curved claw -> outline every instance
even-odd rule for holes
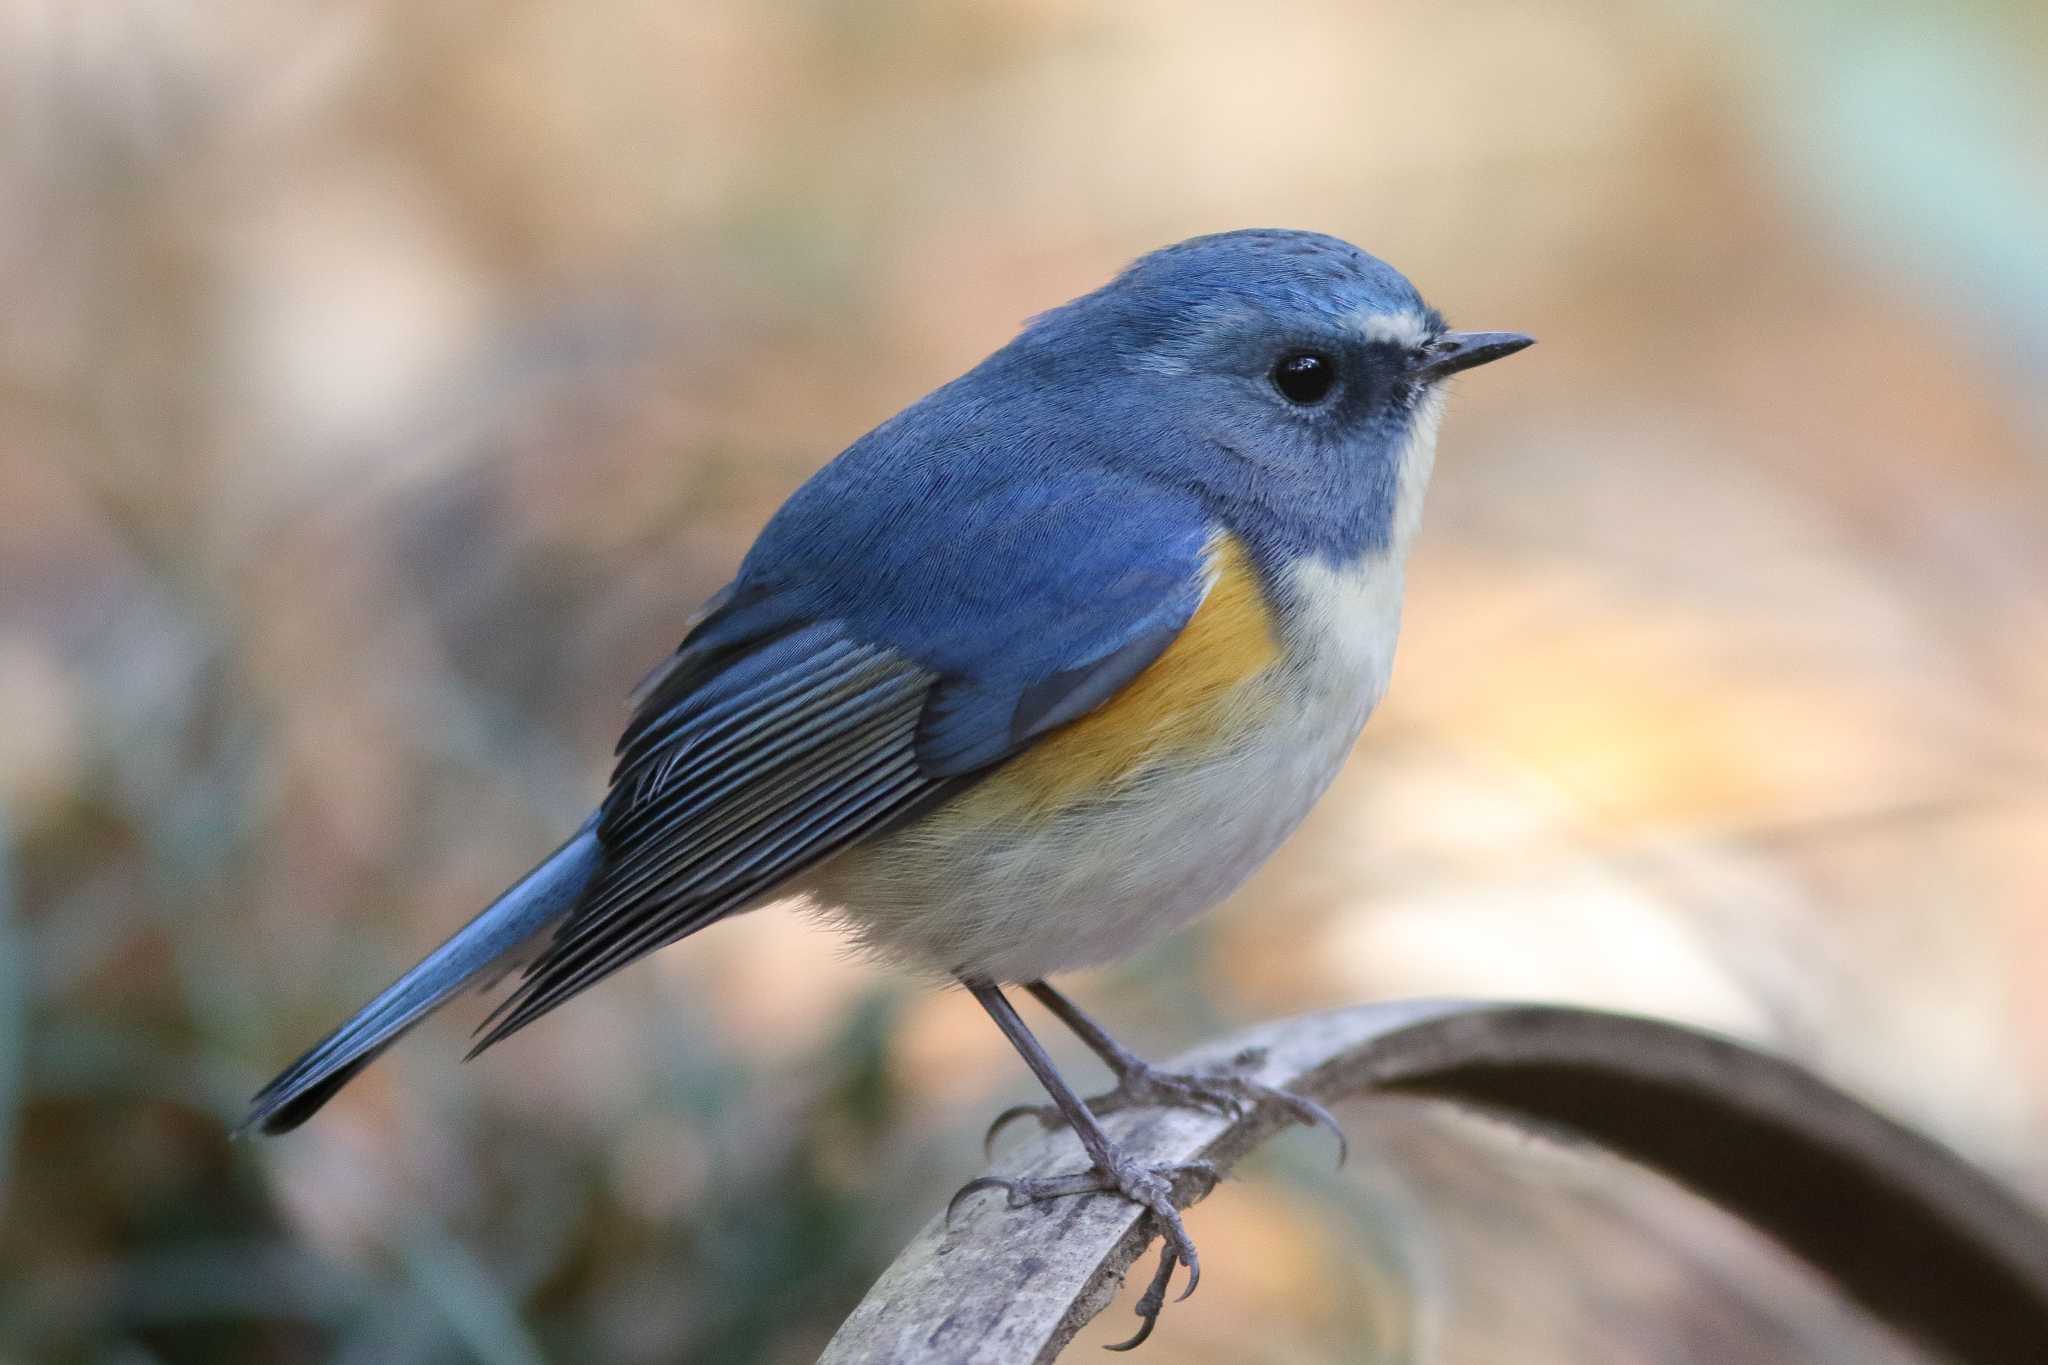
[[[1002,1130],[1017,1119],[1027,1116],[1038,1117],[1043,1124],[1043,1106],[1026,1103],[1011,1106],[1000,1112],[990,1124],[984,1135],[984,1157],[992,1156],[995,1141]]]
[[[1192,1240],[1188,1238],[1183,1230],[1179,1230],[1175,1257],[1188,1266],[1189,1275],[1187,1283],[1174,1302],[1184,1301],[1194,1293],[1199,1284],[1201,1276],[1199,1258]],[[1162,1278],[1161,1291],[1165,1287]]]
[[[1331,1132],[1338,1142],[1337,1167],[1342,1170],[1348,1160],[1349,1146],[1348,1137],[1330,1111],[1316,1100],[1304,1096],[1285,1093],[1287,1105],[1300,1121],[1310,1126],[1319,1126]]]
[[[987,1175],[970,1180],[954,1193],[947,1205],[942,1219],[949,1228],[957,1207],[963,1200],[976,1193],[989,1189],[999,1188],[1005,1191],[1006,1201],[1014,1201],[1016,1194],[1016,1182],[1006,1177]]]
[[[1176,1301],[1184,1300],[1196,1290],[1201,1276],[1198,1252],[1181,1219],[1172,1192],[1168,1189],[1146,1204],[1161,1230],[1163,1243],[1169,1258],[1187,1266],[1189,1273],[1188,1282]],[[1158,1292],[1163,1296],[1166,1280],[1171,1276],[1168,1270],[1157,1277]],[[1190,1168],[1207,1168],[1207,1173],[1213,1177],[1213,1166],[1206,1162],[1190,1163]]]
[[[1158,1319],[1158,1314],[1146,1315],[1141,1314],[1141,1325],[1131,1337],[1121,1342],[1104,1345],[1104,1350],[1116,1352],[1127,1352],[1141,1345],[1148,1339],[1155,1327]]]
[[[1104,1349],[1121,1352],[1132,1350],[1146,1341],[1153,1331],[1164,1306],[1166,1289],[1177,1260],[1177,1253],[1169,1238],[1162,1245],[1159,1265],[1150,1283],[1136,1306],[1135,1311],[1141,1319],[1141,1325],[1133,1336],[1123,1342],[1107,1345]]]
[[[1242,1117],[1248,1109],[1266,1105],[1278,1106],[1304,1126],[1317,1126],[1327,1129],[1339,1143],[1338,1165],[1340,1170],[1348,1160],[1349,1145],[1348,1137],[1330,1111],[1317,1101],[1307,1096],[1250,1082],[1227,1082],[1241,1087],[1239,1091],[1218,1090],[1192,1096],[1215,1107],[1220,1114],[1234,1121]]]

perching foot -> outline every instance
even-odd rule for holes
[[[1165,1296],[1175,1265],[1186,1265],[1189,1279],[1177,1302],[1193,1293],[1200,1280],[1199,1257],[1182,1221],[1174,1193],[1176,1181],[1190,1176],[1211,1187],[1219,1177],[1213,1165],[1199,1161],[1177,1166],[1146,1167],[1112,1147],[1107,1168],[1099,1166],[1083,1172],[1041,1177],[983,1176],[964,1185],[949,1202],[945,1215],[949,1221],[962,1200],[982,1190],[1002,1189],[1011,1208],[1020,1208],[1040,1200],[1097,1192],[1113,1192],[1149,1210],[1163,1237],[1160,1265],[1136,1308],[1142,1325],[1133,1337],[1108,1349],[1129,1350],[1149,1337],[1165,1304]]]

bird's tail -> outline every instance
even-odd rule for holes
[[[299,1126],[410,1027],[471,985],[488,985],[572,909],[595,877],[600,859],[594,816],[579,832],[455,934],[258,1092],[236,1132],[282,1133]]]

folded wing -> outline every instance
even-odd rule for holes
[[[980,501],[982,537],[1000,541],[995,550],[906,511],[886,533],[887,559],[813,556],[828,529],[794,538],[798,548],[775,556],[778,526],[772,524],[739,582],[720,597],[669,663],[645,685],[596,824],[603,859],[592,885],[481,1032],[480,1052],[628,963],[757,901],[852,843],[947,799],[1044,733],[1095,709],[1155,660],[1190,618],[1208,587],[1205,526],[1196,514],[1146,517],[1137,503],[1103,498],[1100,480],[1084,496],[1064,497],[1043,482],[1026,497],[1005,500],[999,489]],[[826,523],[841,538],[859,527],[844,513]],[[801,521],[811,510],[801,494],[784,513]]]

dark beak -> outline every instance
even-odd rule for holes
[[[1415,366],[1409,372],[1409,378],[1419,382],[1434,382],[1450,375],[1498,360],[1534,344],[1534,337],[1512,332],[1452,332],[1441,333],[1438,339],[1422,351]]]

